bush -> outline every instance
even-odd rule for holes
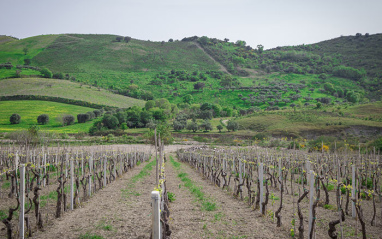
[[[99,110],[94,110],[93,112],[95,116],[95,118],[97,118],[102,115],[101,111]]]
[[[67,125],[71,125],[74,124],[75,119],[73,115],[64,115],[62,118],[62,122],[63,126]]]
[[[21,116],[18,114],[12,114],[10,118],[10,123],[13,124],[19,124],[21,120]]]
[[[89,120],[91,120],[95,118],[95,113],[92,111],[90,111],[86,113],[89,117]]]
[[[37,118],[38,125],[39,124],[40,124],[44,125],[49,123],[49,116],[46,114],[42,114],[41,116],[40,114]]]
[[[42,68],[40,72],[41,74],[44,78],[52,78],[52,73],[49,69],[45,68],[43,68],[43,70]]]
[[[118,127],[119,123],[119,121],[117,117],[110,115],[105,115],[102,120],[103,125],[109,129],[116,129]]]
[[[89,114],[79,114],[78,113],[77,118],[78,123],[84,123],[90,120],[90,118]]]
[[[227,130],[230,131],[234,131],[238,130],[239,126],[238,123],[232,120],[229,120],[227,124]]]
[[[62,73],[55,73],[54,75],[53,73],[53,78],[56,79],[64,79],[64,74]]]

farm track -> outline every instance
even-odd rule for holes
[[[46,231],[37,233],[31,238],[77,238],[81,235],[89,234],[92,235],[100,235],[106,238],[149,238],[150,230],[150,215],[151,211],[150,204],[150,193],[155,185],[155,174],[152,172],[142,180],[132,184],[131,179],[140,172],[147,163],[146,162],[134,168],[119,179],[98,192],[84,204],[82,208],[77,209],[72,212],[66,213],[61,219],[53,220],[51,225],[46,225]]]
[[[270,224],[267,219],[261,217],[259,211],[253,211],[242,201],[240,201],[205,180],[191,167],[187,164],[181,162],[181,168],[180,172],[188,173],[190,179],[194,181],[196,185],[201,186],[202,190],[209,199],[217,205],[217,211],[202,211],[197,206],[197,202],[194,202],[191,195],[183,185],[178,177],[174,173],[174,168],[167,163],[167,190],[176,194],[176,201],[170,204],[170,227],[173,231],[172,238],[290,238],[285,229],[276,228],[275,225]],[[181,189],[178,188],[181,183]],[[189,205],[190,201],[193,206]]]

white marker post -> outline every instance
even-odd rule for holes
[[[310,235],[310,233],[313,228],[313,212],[314,194],[314,173],[311,169],[309,173],[310,177],[309,179],[310,183],[309,200],[309,226],[308,235]]]
[[[26,165],[22,164],[20,166],[20,188],[19,197],[20,202],[19,221],[19,237],[20,239],[24,239],[24,223],[25,205],[25,166]]]
[[[262,205],[263,201],[263,163],[260,163],[259,170],[259,174],[260,190],[260,211],[263,215]]]
[[[152,191],[151,195],[153,212],[152,217],[152,238],[155,239],[160,239],[161,237],[161,231],[160,212],[160,195],[159,191]]]
[[[71,186],[70,199],[71,197],[70,202],[70,209],[73,210],[74,210],[74,162],[72,158],[70,161],[70,182]]]

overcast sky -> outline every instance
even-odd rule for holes
[[[341,36],[354,35],[359,32],[373,34],[382,32],[382,0],[266,0],[260,1],[252,0],[125,0],[0,0],[0,35],[10,35],[20,38],[46,34],[73,33],[112,34],[128,36],[138,39],[156,41],[166,41],[170,38],[177,39],[196,35],[222,39],[227,38],[231,41],[244,40],[253,47],[262,44],[267,49],[279,46],[315,43]]]

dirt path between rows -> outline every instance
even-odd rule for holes
[[[268,220],[260,215],[259,211],[253,211],[242,201],[236,199],[228,193],[214,186],[205,180],[192,168],[187,164],[181,163],[181,172],[185,172],[198,186],[202,187],[202,190],[211,201],[216,203],[217,207],[217,211],[202,211],[195,201],[193,197],[182,184],[179,178],[175,175],[173,167],[168,162],[167,171],[167,187],[169,191],[175,193],[176,197],[176,201],[170,204],[171,213],[170,227],[173,229],[172,238],[290,238],[285,231],[270,224]],[[178,188],[180,183],[181,189]]]
[[[47,231],[35,233],[33,238],[78,238],[82,235],[99,235],[105,238],[149,238],[150,230],[150,215],[151,211],[150,202],[150,193],[155,185],[155,174],[152,172],[142,180],[134,184],[131,183],[131,178],[138,174],[147,163],[145,162],[125,174],[119,179],[98,192],[91,198],[87,201],[83,207],[75,210],[73,212],[65,213],[63,217],[52,221],[52,225],[46,225]]]

